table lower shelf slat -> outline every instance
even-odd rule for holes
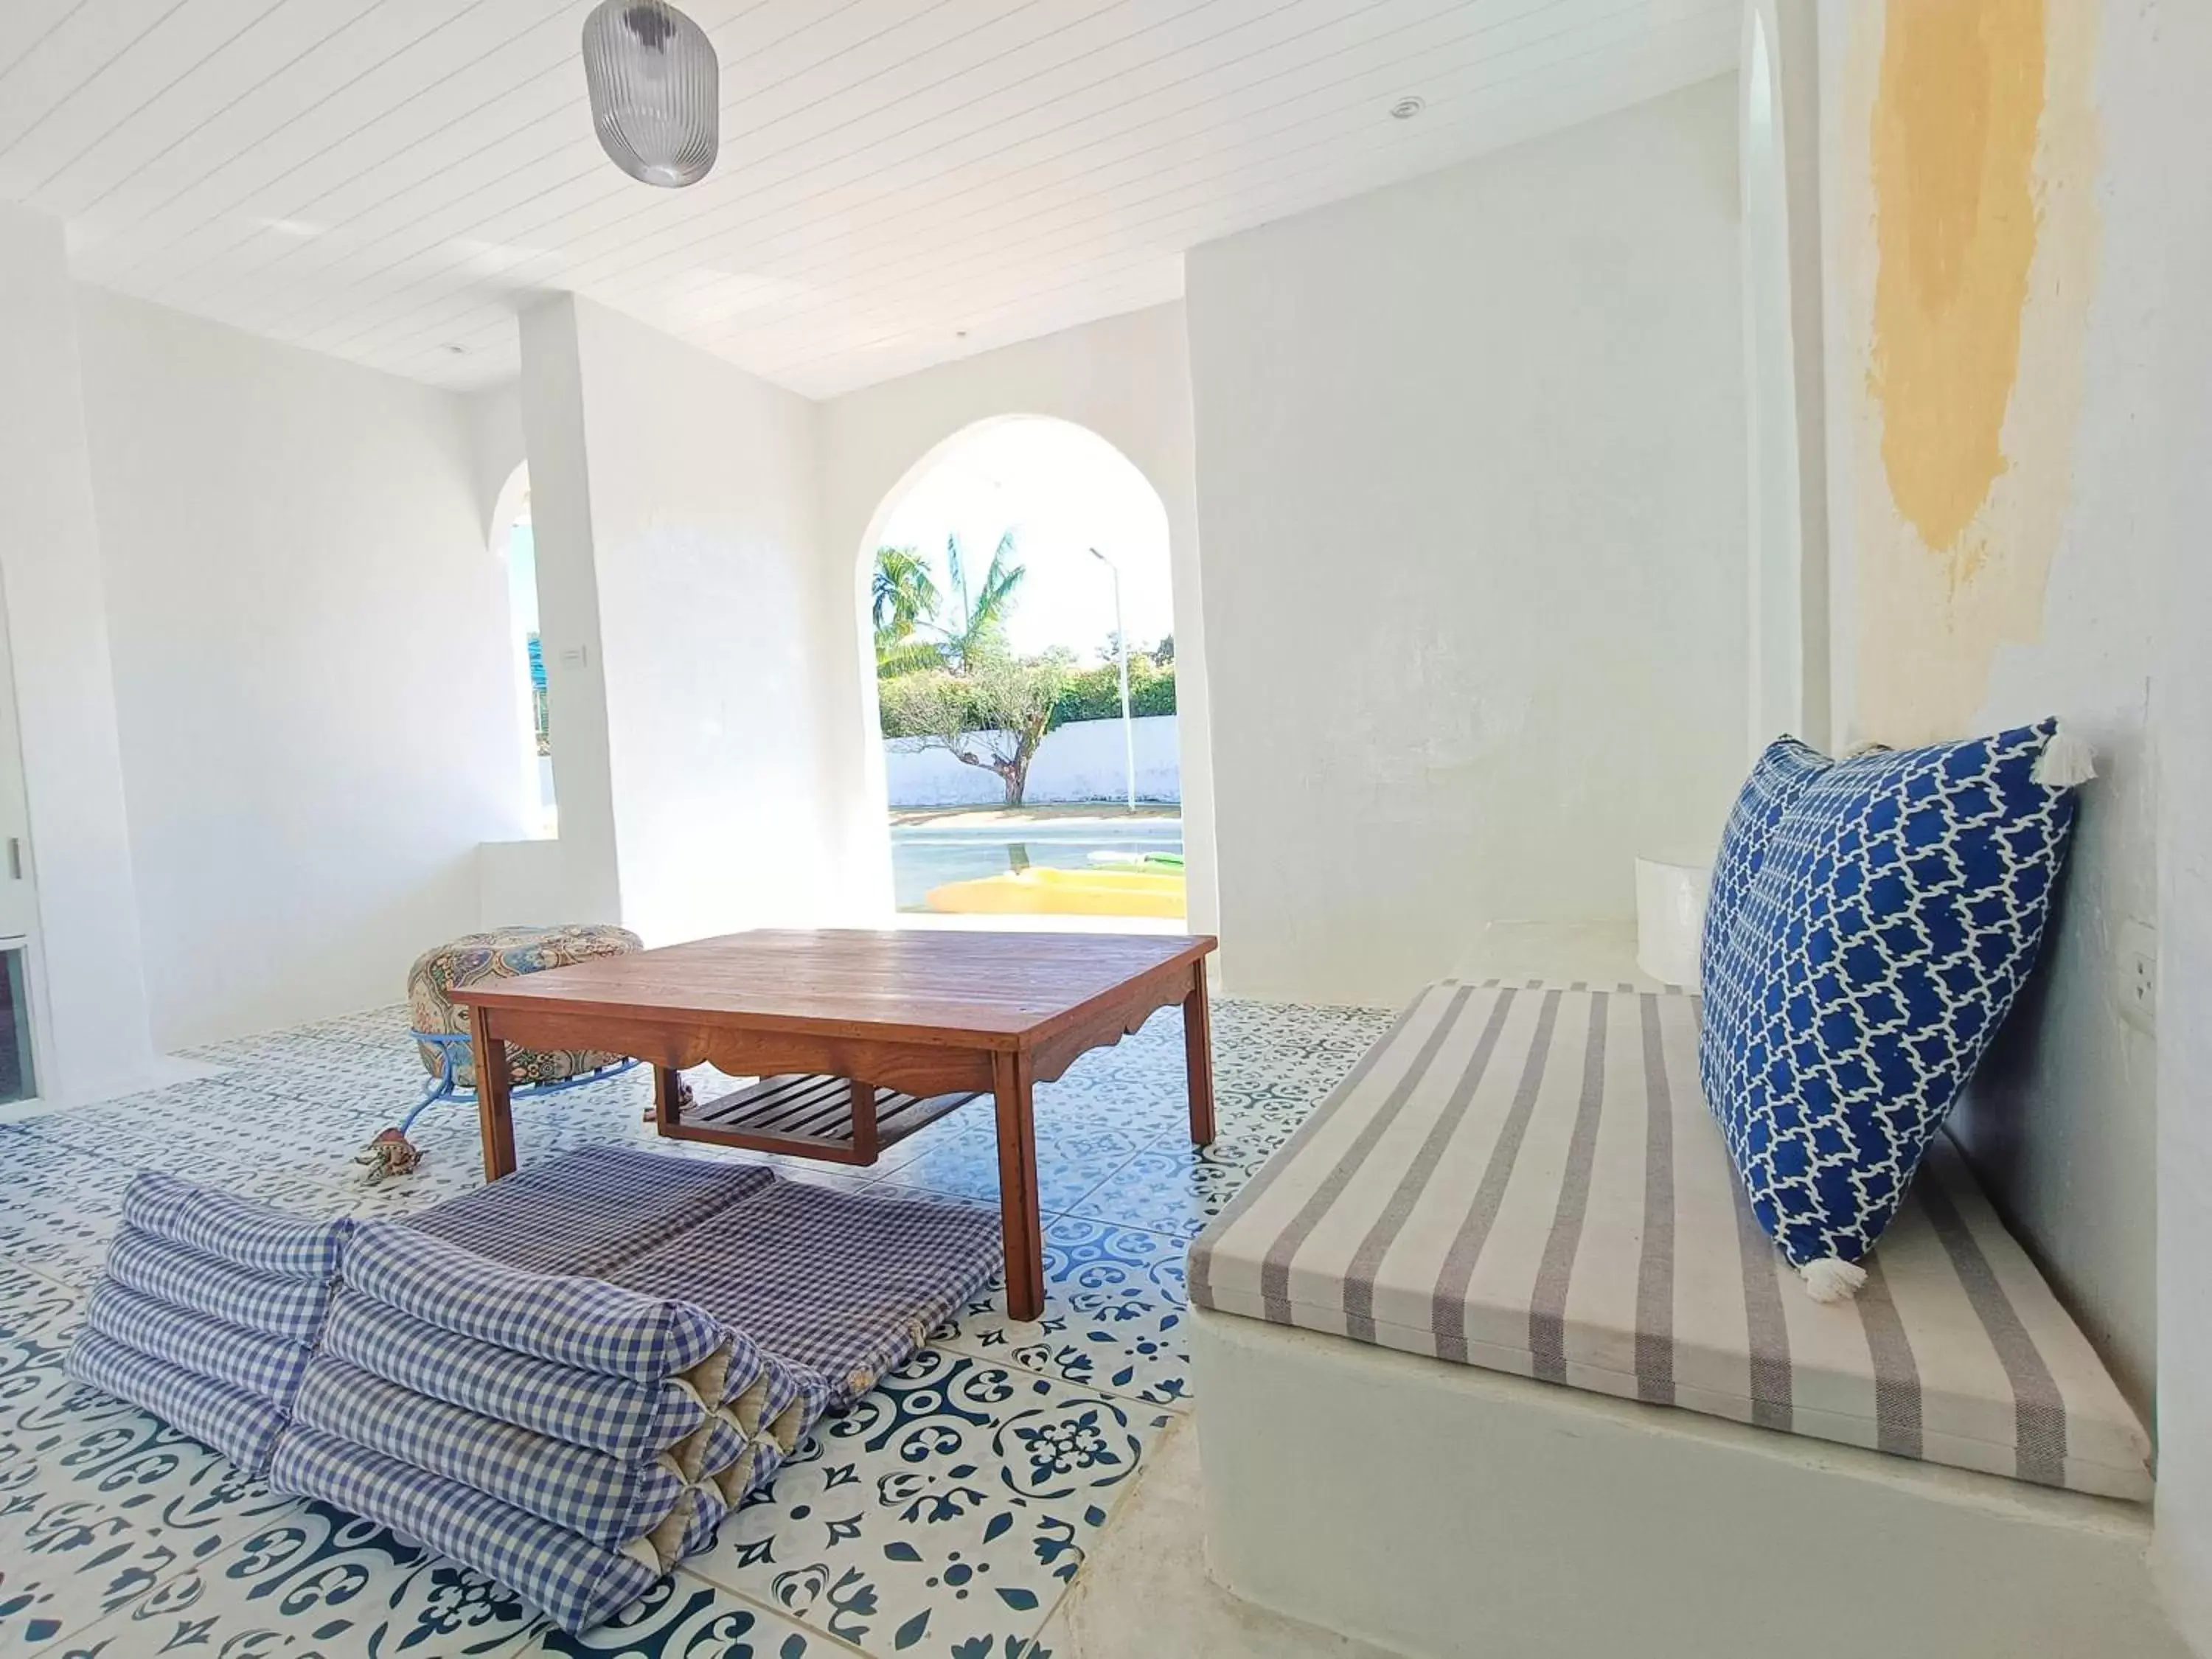
[[[672,1137],[856,1165],[874,1163],[875,1156],[863,1158],[855,1141],[853,1091],[872,1086],[817,1074],[787,1074],[765,1078],[715,1099],[684,1107],[677,1121],[663,1126],[662,1133]],[[923,1097],[874,1086],[877,1154],[976,1097],[980,1091],[969,1091]]]

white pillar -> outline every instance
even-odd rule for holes
[[[35,1026],[42,1097],[64,1101],[92,1099],[144,1085],[164,1074],[152,1046],[110,653],[106,597],[85,427],[75,297],[58,221],[0,204],[0,584],[4,589],[38,908],[40,966]]]

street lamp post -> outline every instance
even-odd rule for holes
[[[1107,567],[1112,578],[1115,620],[1115,636],[1118,650],[1120,691],[1125,743],[1125,773],[1127,808],[1133,815],[1136,805],[1134,749],[1128,665],[1128,643],[1123,623],[1120,579],[1117,563],[1093,546],[1088,551]]]

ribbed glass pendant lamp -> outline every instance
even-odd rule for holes
[[[629,175],[650,185],[674,189],[695,183],[708,174],[717,157],[719,137],[719,63],[711,41],[696,22],[664,0],[605,0],[588,15],[582,31],[582,50],[588,97],[599,139],[609,157]]]

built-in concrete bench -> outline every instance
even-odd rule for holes
[[[2001,1224],[1948,1141],[1939,1143],[1853,1302],[1814,1304],[1752,1219],[1697,1083],[1698,1001],[1682,994],[1448,983],[1431,988],[1193,1247],[1189,1271],[1212,1561],[1230,1588],[1283,1611],[1416,1654],[1813,1655],[2179,1653],[2149,1589],[2148,1437],[2087,1342]]]

